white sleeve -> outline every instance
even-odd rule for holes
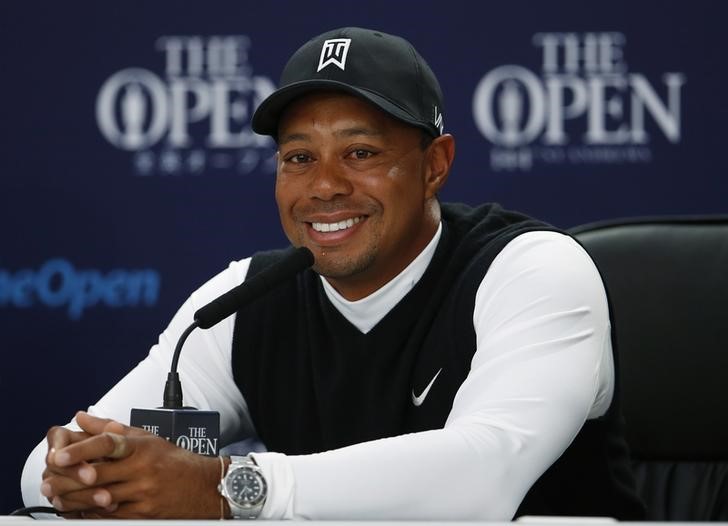
[[[602,415],[611,402],[613,386],[610,328],[606,296],[597,269],[582,248],[566,235],[549,232],[534,232],[521,235],[507,245],[495,259],[478,289],[473,319],[478,344],[469,374],[459,390],[444,428],[368,442],[317,454],[301,456],[262,453],[255,456],[271,483],[271,493],[262,513],[265,518],[449,520],[510,520],[531,485],[563,453],[588,418]]]
[[[184,404],[203,409],[220,411],[221,443],[225,444],[253,433],[246,403],[233,379],[231,366],[232,338],[235,316],[233,315],[208,330],[197,329],[190,334],[181,352],[178,368],[184,396]],[[227,269],[213,278],[193,293],[181,307],[146,357],[95,404],[88,408],[88,412],[99,417],[110,418],[128,425],[131,407],[144,408],[153,408],[161,405],[164,385],[169,371],[175,346],[182,332],[192,323],[194,313],[198,309],[243,281],[247,273],[250,258],[231,263]],[[40,493],[41,476],[44,469],[47,446],[45,438],[34,449],[25,464],[21,480],[22,495],[26,506],[48,505],[47,500]]]

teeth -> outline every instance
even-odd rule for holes
[[[354,217],[356,218],[351,218],[334,223],[312,223],[313,229],[319,232],[333,232],[350,228],[361,221],[362,217]]]

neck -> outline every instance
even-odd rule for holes
[[[437,222],[427,231],[418,247],[404,262],[387,273],[376,271],[366,271],[343,278],[338,278],[323,276],[324,278],[339,295],[346,300],[351,302],[363,299],[376,292],[389,283],[415,264],[415,261],[421,258],[426,251],[427,264],[423,265],[425,269],[434,252],[439,236],[437,236],[440,229],[439,217]]]

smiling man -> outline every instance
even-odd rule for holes
[[[81,517],[388,519],[509,519],[522,514],[603,515],[626,519],[640,519],[644,510],[634,492],[626,447],[621,437],[608,302],[599,274],[587,254],[574,240],[543,223],[491,204],[476,208],[440,203],[437,194],[448,178],[455,150],[453,137],[443,132],[442,94],[434,73],[410,44],[398,37],[366,29],[343,28],[316,37],[297,50],[283,70],[280,88],[261,104],[252,119],[255,131],[275,137],[279,145],[276,196],[281,223],[292,245],[308,247],[315,254],[315,265],[206,332],[193,332],[179,366],[188,404],[220,411],[223,442],[256,437],[268,451],[218,460],[197,456],[127,425],[130,407],[153,407],[176,341],[198,308],[282,257],[290,250],[259,253],[235,263],[195,292],[183,305],[149,356],[86,413],[78,413],[75,428],[53,428],[29,458],[23,478],[25,504],[40,504],[45,497],[59,509]]]
[[[454,153],[454,143],[451,136],[440,136],[428,149],[422,148],[423,132],[414,127],[395,120],[358,98],[337,92],[324,92],[305,96],[289,105],[279,124],[279,163],[276,192],[282,225],[293,245],[309,247],[316,256],[315,270],[348,300],[358,300],[371,294],[393,279],[418,256],[432,239],[439,225],[440,215],[436,193],[445,181]]]

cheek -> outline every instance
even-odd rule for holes
[[[392,166],[386,173],[385,177],[380,180],[380,195],[390,203],[407,208],[417,203],[425,201],[423,178],[419,167],[412,163]]]
[[[277,179],[276,182],[274,190],[274,197],[277,204],[280,210],[282,203],[283,199],[283,195],[280,184]]]
[[[274,194],[278,209],[281,224],[286,231],[290,228],[291,218],[291,208],[290,193],[286,191],[285,184],[281,184],[277,179]]]
[[[281,226],[288,239],[295,245],[301,243],[303,238],[302,224],[296,222],[295,217],[294,208],[298,200],[298,190],[292,179],[281,176],[276,179],[275,189],[274,193],[278,209]]]
[[[416,151],[402,157],[387,170],[387,177],[393,184],[414,190],[418,190],[423,186],[424,176],[424,160],[420,152]]]
[[[290,182],[285,176],[278,176],[276,179],[274,195],[279,209],[282,213],[290,207],[295,198],[295,191]]]

